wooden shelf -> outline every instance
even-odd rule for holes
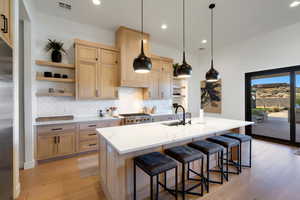
[[[74,83],[75,81],[75,79],[73,79],[67,78],[69,79],[58,78],[46,77],[38,76],[37,75],[36,80],[43,81],[59,82],[68,83]]]
[[[42,92],[38,92],[37,91],[36,96],[43,97],[49,96],[50,97],[73,97],[75,96],[74,93],[69,92],[61,93],[56,93],[58,92],[52,93]]]
[[[183,95],[173,95],[173,98],[185,98],[187,96]]]
[[[179,87],[174,86],[173,89],[185,89],[187,87],[183,86]]]
[[[36,60],[36,64],[42,66],[54,67],[59,68],[75,69],[75,68],[74,64],[73,64],[57,63],[48,61]]]

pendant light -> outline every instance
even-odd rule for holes
[[[209,7],[210,10],[211,8],[211,66],[210,70],[206,73],[206,82],[215,82],[219,80],[220,78],[219,73],[214,69],[213,52],[214,52],[213,49],[214,45],[213,40],[214,39],[213,36],[214,36],[213,33],[213,9],[215,8],[215,4],[210,4]]]
[[[185,0],[183,0],[183,60],[182,65],[181,65],[177,68],[176,73],[178,78],[187,78],[191,77],[192,71],[192,67],[186,62],[185,53]]]
[[[135,72],[138,73],[146,73],[150,72],[152,68],[152,64],[151,59],[147,57],[144,53],[144,43],[143,38],[144,34],[143,29],[143,9],[144,0],[141,0],[141,38],[141,51],[140,55],[136,58],[134,60],[133,67]]]

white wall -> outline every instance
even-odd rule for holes
[[[235,119],[244,119],[244,90],[245,92],[244,83],[244,73],[249,72],[300,65],[300,39],[299,35],[300,31],[300,23],[299,23],[278,30],[260,35],[244,42],[223,48],[215,53],[215,68],[220,72],[222,79],[222,114],[217,116],[225,117]],[[192,81],[193,89],[197,88],[197,93],[200,80],[204,80],[205,74],[208,71],[210,59],[208,54],[205,52],[203,53],[199,53],[200,65],[200,69],[198,75],[194,74]],[[190,95],[191,103],[193,107],[199,107],[198,95]]]
[[[105,109],[106,107],[115,106],[119,107],[119,112],[139,112],[143,106],[158,106],[158,111],[164,112],[171,109],[171,101],[167,100],[153,101],[142,101],[141,89],[123,88],[119,89],[120,100],[113,101],[109,100],[95,101],[75,101],[73,98],[35,97],[36,91],[46,90],[50,87],[61,88],[72,90],[75,88],[70,84],[58,84],[46,82],[34,81],[36,72],[50,71],[68,74],[71,78],[75,74],[67,70],[41,67],[34,65],[33,68],[33,118],[40,116],[58,115],[65,114],[73,114],[77,116],[90,115],[96,115],[99,109]],[[33,50],[34,48],[33,60],[40,59],[50,59],[48,54],[44,50],[48,38],[60,40],[65,42],[65,47],[68,51],[68,55],[64,57],[63,62],[74,63],[74,47],[73,49],[74,38],[78,38],[90,41],[103,43],[109,45],[115,45],[115,32],[101,29],[88,25],[74,22],[60,18],[39,13],[36,13],[35,21],[33,31]],[[162,56],[166,56],[174,58],[181,56],[177,50],[160,45],[155,44],[155,42],[151,42],[152,52]]]

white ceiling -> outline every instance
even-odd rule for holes
[[[300,7],[290,8],[289,5],[293,0],[215,0],[216,5],[215,12],[215,43],[218,47],[241,41],[255,36],[256,35],[271,31],[300,21]],[[89,24],[106,29],[115,30],[118,26],[122,25],[137,29],[140,29],[140,0],[101,0],[102,4],[96,7],[91,0],[61,0],[63,2],[68,2],[72,4],[72,10],[68,11],[58,8],[57,3],[59,0],[35,0],[37,10],[43,13],[62,17],[82,23]],[[145,14],[145,31],[151,34],[152,40],[158,43],[161,43],[175,47],[181,48],[182,26],[182,0],[144,0]],[[194,50],[204,46],[208,46],[209,42],[205,45],[201,44],[201,40],[205,38],[210,41],[209,35],[210,31],[210,13],[208,6],[211,0],[186,0],[187,40],[187,48]],[[162,30],[160,27],[162,23],[168,24],[168,29]]]

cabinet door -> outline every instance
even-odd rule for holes
[[[2,38],[10,45],[12,45],[12,29],[11,6],[12,1],[10,0],[0,0],[0,14],[1,20],[0,27],[1,25],[1,30],[0,30]]]
[[[58,136],[57,153],[58,156],[65,155],[67,155],[75,153],[75,148],[76,144],[75,137],[75,133],[63,133]]]
[[[37,147],[37,154],[38,160],[50,158],[55,157],[55,156],[57,152],[57,147],[56,143],[57,139],[56,137],[58,136],[50,136],[44,135],[46,136],[38,136]]]
[[[163,99],[171,99],[172,97],[172,64],[170,63],[163,62],[162,66],[162,71],[160,75],[160,90],[159,88],[160,93],[160,97]]]
[[[138,57],[141,51],[141,36],[140,32],[121,27],[118,31],[117,34],[117,46],[120,50],[121,52],[120,66],[121,70],[121,86],[130,87],[144,87],[144,88],[148,87],[147,75],[134,72],[133,65],[134,59]],[[148,34],[144,34],[144,50],[146,55],[149,56],[149,36]]]
[[[117,92],[118,86],[118,58],[119,56],[117,52],[105,50],[101,50],[101,61],[100,70],[98,70],[98,81],[98,87],[100,91],[100,97],[106,99],[114,99],[118,97],[118,90]]]

